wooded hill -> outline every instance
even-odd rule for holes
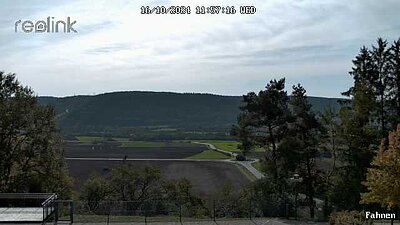
[[[58,123],[65,134],[87,134],[99,132],[109,132],[113,131],[120,134],[125,134],[130,128],[147,127],[152,127],[159,130],[174,131],[173,129],[179,129],[189,131],[196,131],[220,133],[226,134],[232,125],[236,123],[237,118],[242,99],[242,96],[224,96],[209,94],[158,92],[141,92],[133,91],[131,92],[116,92],[90,96],[75,96],[59,98],[53,97],[39,97],[39,103],[46,105],[53,105],[57,112]],[[327,107],[331,107],[337,110],[341,107],[335,98],[309,97],[309,100],[313,106],[313,110],[317,112],[322,112]]]

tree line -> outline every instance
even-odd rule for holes
[[[400,120],[400,39],[390,44],[380,37],[371,48],[363,47],[353,61],[353,67],[349,73],[354,82],[353,86],[341,94],[347,98],[341,100],[342,108],[337,112],[331,108],[327,108],[324,113],[315,114],[311,109],[305,90],[300,84],[293,86],[290,99],[285,87],[285,79],[271,80],[261,92],[257,93],[251,92],[243,96],[243,103],[237,124],[232,129],[232,133],[240,142],[241,151],[246,154],[256,147],[265,148],[265,154],[262,160],[263,169],[269,181],[276,186],[277,193],[281,195],[290,194],[287,189],[289,180],[295,175],[302,178],[299,184],[300,192],[305,194],[311,218],[313,218],[315,206],[314,198],[324,199],[326,205],[338,210],[361,209],[364,204],[379,204],[392,209],[399,206],[398,199],[399,187],[391,185],[389,192],[384,186],[398,178],[400,166],[396,160],[399,160],[399,129],[387,139],[389,132],[396,129]]]
[[[53,108],[49,106],[40,106],[37,101],[36,97],[31,89],[20,84],[15,74],[7,74],[0,71],[0,192],[54,192],[63,197],[69,197],[72,193],[72,180],[67,171],[64,160],[63,153],[61,146],[62,139],[56,124],[55,112]]]

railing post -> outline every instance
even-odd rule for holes
[[[58,215],[59,217],[58,212],[58,203],[54,201],[51,203],[53,205],[54,215],[54,224],[57,225],[58,219]]]
[[[249,219],[252,220],[252,200],[250,197],[249,208]]]
[[[144,200],[144,205],[145,209],[144,207],[145,219],[145,224],[147,224],[148,209],[146,203],[150,200],[146,200],[145,202]],[[143,208],[143,205],[142,206]]]
[[[289,203],[286,202],[285,205],[285,211],[286,219],[289,219]]]
[[[43,207],[43,221],[44,223],[46,218],[45,213],[45,206],[41,206]]]
[[[109,225],[110,220],[111,208],[111,203],[112,202],[108,201],[104,204],[107,206],[107,225]]]
[[[298,193],[296,190],[295,201],[295,220],[297,220],[298,216],[298,209],[297,211],[298,205]]]
[[[182,225],[182,205],[180,202],[179,207],[179,216],[180,222]]]
[[[70,201],[70,224],[73,224],[74,218],[74,202],[72,201]]]
[[[215,200],[213,200],[213,220],[215,223],[216,219],[216,211],[215,207],[216,203],[215,205]]]

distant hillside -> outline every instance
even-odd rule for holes
[[[192,131],[227,131],[230,126],[236,122],[242,98],[241,96],[223,96],[208,94],[200,94],[156,92],[116,92],[90,96],[78,96],[58,98],[52,97],[39,97],[39,103],[46,105],[52,105],[56,108],[58,115],[58,121],[61,128],[67,133],[86,133],[125,129],[126,130],[137,127],[155,127],[159,130],[161,128],[176,129],[182,129]],[[313,97],[308,98],[312,104],[315,111],[323,111],[326,107],[330,106],[337,110],[340,107],[336,99]]]

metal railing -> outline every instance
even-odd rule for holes
[[[43,209],[43,220],[44,222],[48,220],[49,220],[49,218],[55,214],[56,214],[57,206],[56,202],[54,201],[57,199],[57,195],[56,194],[52,194],[41,204]],[[54,218],[57,222],[57,215],[55,215]]]
[[[42,208],[42,221],[48,221],[49,217],[53,216],[56,210],[57,206],[55,202],[57,195],[53,193],[0,193],[0,207],[15,208]],[[18,222],[17,220],[12,222]]]
[[[227,201],[218,199],[209,199],[198,204],[189,202],[182,203],[163,199],[153,199],[144,201],[99,201],[95,202],[81,201],[75,201],[73,204],[73,210],[72,212],[74,221],[83,223],[88,222],[110,223],[119,222],[142,222],[146,223],[153,222],[177,222],[200,221],[212,221],[236,219],[243,220],[243,219],[250,220],[263,217],[278,217],[290,219],[295,219],[295,212],[299,218],[307,218],[305,206],[297,205],[300,209],[296,210],[293,203],[284,202],[280,203],[264,202],[263,205],[258,201],[254,199],[238,200]],[[63,211],[68,212],[68,210]]]
[[[248,197],[240,197],[240,196],[224,198],[193,199],[189,197],[181,199],[148,199],[140,201],[70,201],[58,200],[57,195],[53,194],[34,193],[34,194],[4,194],[0,194],[0,199],[40,199],[41,203],[36,206],[43,208],[43,222],[53,221],[86,222],[132,222],[173,221],[179,222],[205,220],[214,221],[228,219],[253,219],[259,217],[277,217],[297,219],[298,218],[307,218],[308,209],[303,200],[293,201],[291,197],[284,201],[278,201],[274,198],[256,199]]]

